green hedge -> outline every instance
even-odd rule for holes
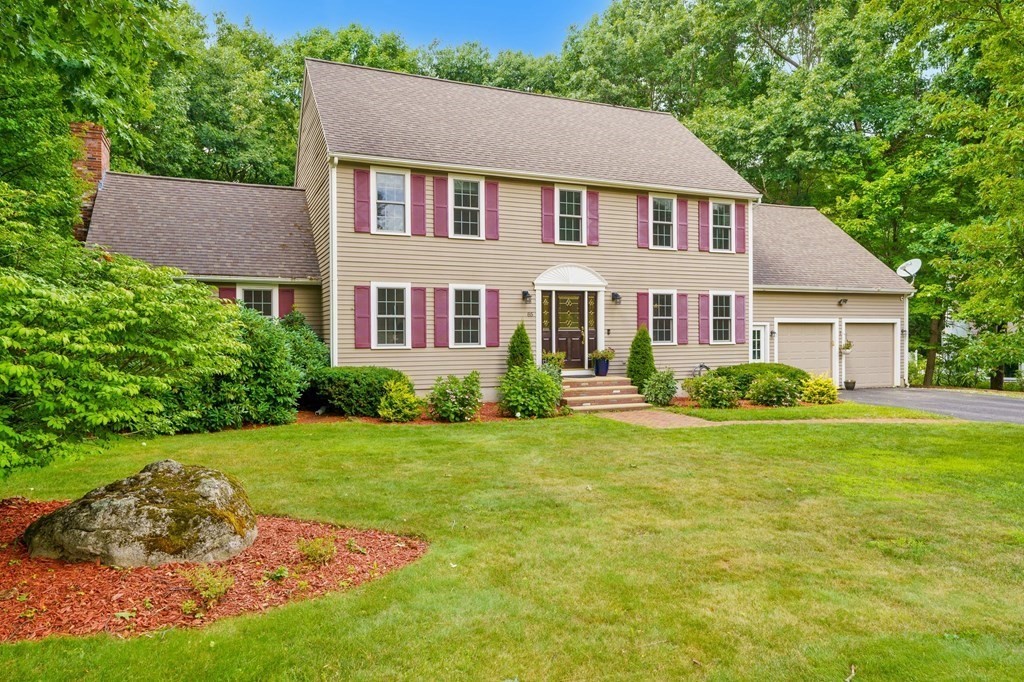
[[[314,374],[312,381],[312,389],[316,400],[326,405],[333,411],[346,416],[362,416],[377,417],[382,397],[386,394],[386,383],[393,381],[401,381],[413,387],[412,381],[403,373],[394,369],[372,366],[360,366],[356,367],[338,367],[321,369]]]
[[[789,380],[799,387],[810,377],[808,373],[798,368],[779,363],[749,363],[739,365],[720,367],[708,373],[709,376],[725,377],[731,380],[740,394],[745,396],[755,378],[760,376],[771,375],[780,376]]]

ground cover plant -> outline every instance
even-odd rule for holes
[[[422,536],[432,545],[423,559],[363,587],[237,619],[122,641],[111,637],[63,638],[0,645],[0,668],[13,679],[273,678],[286,669],[293,678],[384,679],[462,678],[483,679],[845,679],[856,665],[856,679],[1013,679],[1023,665],[1024,596],[1018,588],[1023,565],[1022,427],[938,421],[915,424],[759,424],[658,432],[585,415],[566,419],[404,428],[349,422],[267,428],[126,442],[98,458],[16,473],[0,485],[0,497],[67,498],[134,471],[157,456],[224,469],[244,482],[257,511]],[[364,558],[338,540],[338,561]],[[254,581],[282,564],[268,560]],[[216,609],[244,585],[240,579]],[[20,609],[38,608],[33,596]],[[746,411],[777,413],[800,408]]]

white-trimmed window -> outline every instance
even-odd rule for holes
[[[733,252],[734,203],[730,202],[714,201],[711,205],[711,251]]]
[[[672,197],[651,195],[649,204],[650,208],[649,224],[650,228],[650,243],[652,249],[675,249],[675,199]]]
[[[653,344],[676,344],[676,292],[671,290],[651,290],[649,294],[650,306],[650,331]]]
[[[485,287],[481,285],[463,285],[457,284],[449,286],[449,299],[451,303],[451,313],[449,317],[450,331],[449,335],[450,347],[483,347],[485,343]]]
[[[411,219],[410,192],[411,175],[408,170],[375,168],[371,172],[372,223],[373,227],[372,232],[381,234],[409,235]]]
[[[410,348],[410,325],[411,285],[407,283],[372,283],[372,323],[371,336],[373,348]]]
[[[277,286],[239,285],[236,289],[236,299],[244,306],[253,310],[267,317],[278,317]]]
[[[557,215],[556,236],[556,243],[564,244],[585,245],[586,227],[584,221],[586,213],[586,193],[583,187],[556,187],[556,211]]]
[[[711,343],[732,343],[734,326],[734,292],[711,292]]]
[[[482,178],[462,176],[449,176],[449,189],[450,223],[452,227],[449,235],[453,238],[483,239],[484,201],[484,183]]]
[[[767,325],[759,324],[751,325],[751,362],[767,362],[767,349],[766,345],[767,331]]]

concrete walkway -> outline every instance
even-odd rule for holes
[[[602,417],[633,425],[657,429],[667,429],[743,425],[768,424],[841,424],[845,423],[880,424],[937,423],[942,424],[956,423],[956,420],[945,420],[894,418],[806,419],[776,420],[744,420],[710,421],[695,417],[657,409],[648,409],[639,411],[621,412],[600,412],[595,414]]]

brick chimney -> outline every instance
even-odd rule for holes
[[[76,228],[76,237],[83,242],[86,238],[91,220],[94,203],[99,186],[110,166],[110,143],[102,126],[89,122],[70,123],[71,132],[83,142],[84,150],[83,156],[72,164],[79,176],[90,185],[83,195],[81,208],[82,224]]]

